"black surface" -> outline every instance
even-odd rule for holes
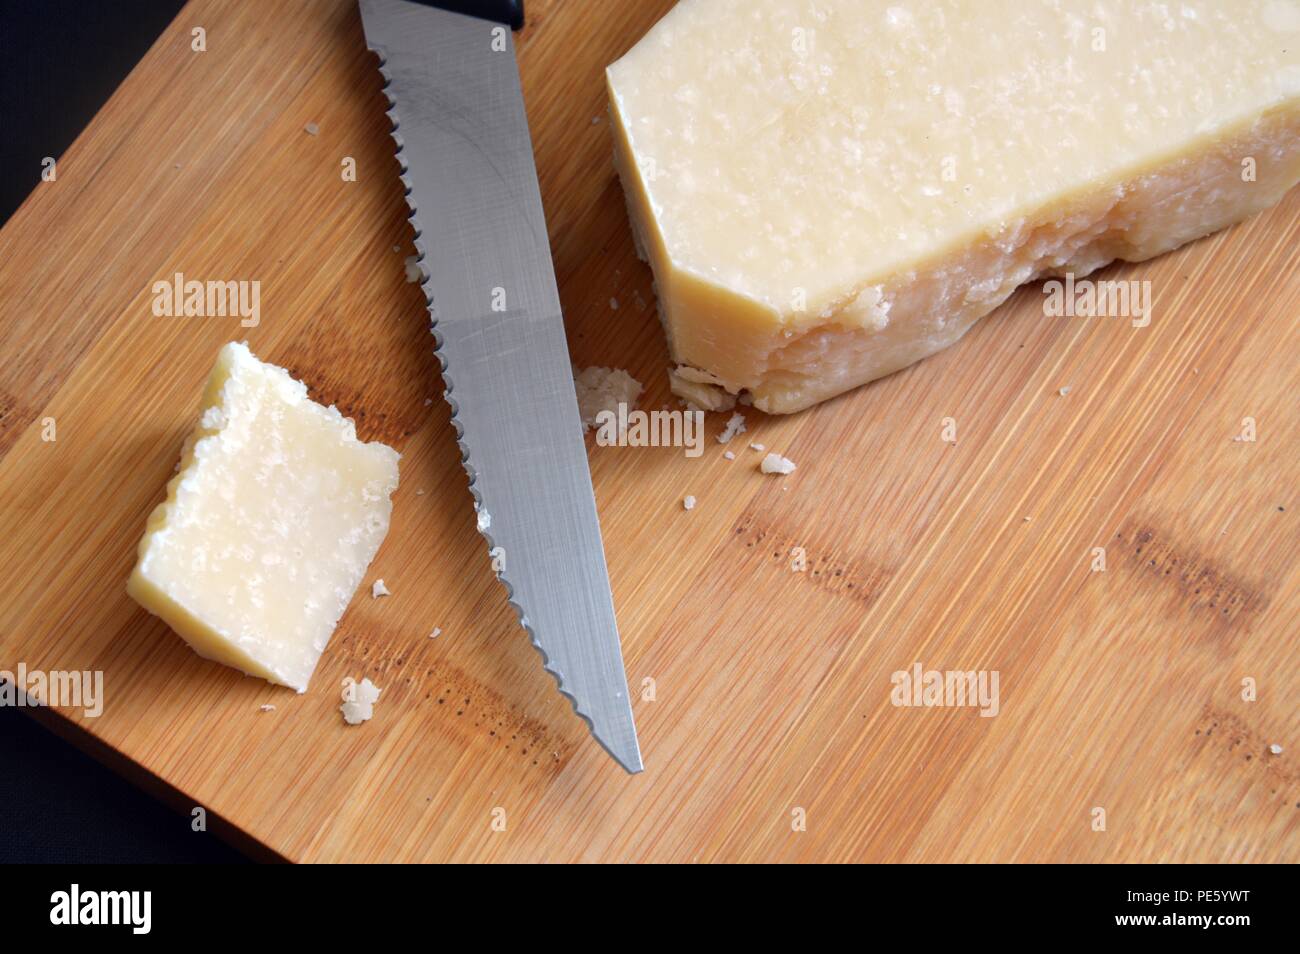
[[[184,4],[181,0],[0,0],[0,224],[7,220],[40,181],[43,157],[60,157]]]
[[[179,0],[0,0],[0,223],[7,220],[40,180],[42,157],[60,157],[183,5]],[[210,834],[192,832],[189,818],[175,813],[41,727],[20,710],[0,708],[0,862],[224,862],[244,859]],[[13,669],[20,660],[0,659],[0,669]]]
[[[240,862],[245,858],[210,833],[191,831],[191,819],[158,802],[45,729],[19,708],[0,707],[0,790],[0,863],[47,862],[105,863],[114,862],[133,863]]]

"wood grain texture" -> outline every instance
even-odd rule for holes
[[[748,435],[800,464],[789,478],[763,477],[743,443],[734,462],[713,442],[698,461],[672,449],[589,448],[631,687],[653,679],[655,699],[634,704],[648,771],[630,779],[593,744],[541,667],[490,572],[454,444],[419,293],[402,279],[410,238],[377,71],[352,3],[193,0],[0,235],[0,668],[103,670],[106,711],[94,720],[71,708],[44,713],[288,860],[699,860],[1300,861],[1299,500],[1300,192],[1265,214],[1157,260],[1104,273],[1153,282],[1154,322],[1043,318],[1039,288],[1025,288],[953,349],[795,418],[748,413]],[[357,595],[304,696],[203,661],[123,591],[146,515],[161,498],[219,345],[241,338],[404,455],[391,532],[372,569],[394,592],[383,601]],[[667,403],[666,356],[647,269],[636,260],[611,159],[601,74],[671,3],[532,0],[519,58],[574,361],[627,368],[648,387],[644,408]],[[243,330],[235,318],[154,318],[150,285],[179,271],[191,278],[261,281],[261,325]],[[1000,714],[892,706],[890,675],[919,661],[930,668],[1000,672]],[[339,683],[365,674],[386,690],[371,723],[347,728],[337,713]],[[1257,421],[1257,441],[1234,441],[1246,416]],[[341,181],[342,157],[356,157],[359,181]],[[189,49],[194,26],[207,29],[207,53]],[[794,546],[809,554],[805,573],[789,569]],[[1089,569],[1096,546],[1106,547],[1107,571]],[[941,440],[941,420],[956,421],[956,445]],[[1242,701],[1244,678],[1258,681],[1258,701]],[[1107,831],[1092,830],[1093,808],[1106,809]],[[57,441],[42,441],[43,419],[56,420]]]

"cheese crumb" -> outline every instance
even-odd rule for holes
[[[752,443],[748,446],[753,450],[757,452],[762,452],[766,449],[764,444],[758,443]]]
[[[372,586],[372,598],[376,598],[391,595],[390,590],[386,587],[383,579],[381,578],[375,580]]]
[[[729,450],[723,453],[724,459],[731,460],[735,460],[735,453]]]
[[[346,698],[339,708],[346,723],[350,725],[356,725],[368,720],[372,717],[374,704],[379,698],[382,690],[373,684],[367,677],[352,686],[348,694],[352,698]]]
[[[435,628],[428,638],[433,639],[438,637],[442,632],[440,628]]]
[[[1283,753],[1283,746],[1279,744],[1275,743],[1269,746],[1269,750],[1271,754],[1275,755],[1279,755]]]
[[[264,712],[268,712],[275,711],[276,706],[272,704],[264,704],[259,707],[259,711]]]
[[[319,130],[319,126],[315,122],[310,122],[305,125],[304,129],[307,134],[314,136],[318,134]]]
[[[641,384],[623,370],[600,367],[591,367],[581,370],[575,369],[575,386],[580,415],[584,431],[596,426],[596,418],[603,410],[617,415],[619,405],[624,403],[629,411],[633,409],[643,389]]]
[[[760,465],[761,472],[765,474],[775,474],[788,475],[796,469],[796,464],[790,460],[775,453],[770,453],[765,456]]]
[[[686,495],[682,501],[683,509],[687,511],[694,509],[696,502],[696,498],[692,495]]]
[[[729,443],[732,439],[740,434],[745,432],[746,429],[744,416],[739,412],[735,412],[728,421],[724,429],[717,437],[718,442],[724,444]]]
[[[418,256],[413,255],[406,258],[404,263],[406,283],[412,283],[420,282],[423,277],[422,271],[418,263]]]
[[[1069,394],[1071,390],[1071,386],[1065,386],[1060,388],[1058,392],[1061,396],[1065,396]]]

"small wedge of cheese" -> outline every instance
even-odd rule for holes
[[[384,444],[359,442],[352,420],[307,398],[307,388],[281,368],[261,362],[242,343],[223,346],[207,385],[198,426],[185,444],[179,471],[168,485],[167,498],[150,516],[127,591],[136,601],[169,624],[198,654],[303,693],[330,637],[388,530],[392,495],[398,484],[398,453]]]
[[[616,155],[639,251],[651,264],[676,372],[673,389],[700,406],[725,405],[727,396],[746,392],[764,412],[793,412],[884,375],[952,344],[1025,281],[1072,273],[1079,278],[1114,260],[1141,261],[1233,223],[1278,201],[1300,177],[1300,0],[683,0],[606,73]]]

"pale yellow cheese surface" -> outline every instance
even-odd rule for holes
[[[796,410],[909,363],[950,343],[1024,281],[1068,269],[1083,274],[1115,258],[1147,258],[1273,204],[1300,176],[1300,0],[683,0],[607,72],[617,158],[640,248],[654,269],[661,310],[676,361],[704,372],[732,393],[748,388],[765,411]],[[1254,179],[1241,176],[1245,159],[1254,160]]]
[[[309,400],[305,386],[282,369],[257,360],[244,344],[229,343],[222,349],[208,383],[198,426],[187,442],[177,476],[169,483],[167,499],[151,514],[127,592],[146,608],[166,621],[201,655],[304,692],[319,658],[388,530],[392,495],[398,484],[398,454],[384,444],[358,442],[353,423],[334,409]]]

